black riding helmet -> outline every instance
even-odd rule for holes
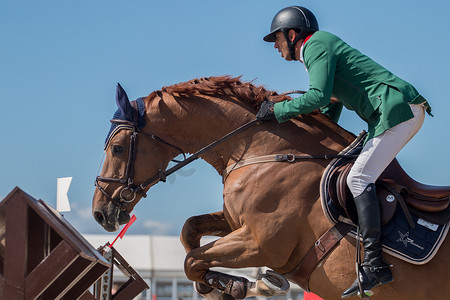
[[[291,6],[283,9],[278,12],[273,19],[271,25],[270,33],[263,38],[265,42],[275,42],[276,38],[275,36],[277,32],[281,31],[284,35],[288,44],[288,47],[290,52],[291,58],[295,60],[295,50],[294,52],[295,45],[299,40],[304,38],[311,33],[319,30],[317,19],[311,11],[303,7],[299,6]],[[288,33],[290,29],[296,30],[299,34],[295,40],[291,42],[288,37]]]

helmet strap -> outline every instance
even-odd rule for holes
[[[284,28],[283,27],[282,31],[287,42],[288,47],[290,55],[292,60],[296,60],[295,47],[296,43],[300,40],[302,36],[301,32],[298,32],[297,36],[291,43],[291,41],[288,34],[290,29]]]

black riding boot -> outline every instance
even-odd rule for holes
[[[383,261],[382,256],[381,230],[380,215],[380,208],[375,189],[375,184],[369,184],[361,195],[358,196],[354,199],[358,216],[364,251],[364,258],[360,270],[359,276],[362,288],[365,294],[370,295],[374,294],[370,290],[375,287],[392,282],[393,278],[390,270],[390,266]],[[360,294],[358,280],[354,280],[356,281],[342,294],[342,298],[347,298]]]

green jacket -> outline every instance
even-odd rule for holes
[[[274,107],[275,116],[280,123],[302,114],[309,113],[318,109],[337,122],[344,106],[348,109],[354,111],[364,120],[368,123],[368,139],[381,134],[388,129],[413,117],[413,114],[408,104],[424,104],[429,114],[431,115],[431,109],[427,102],[416,90],[412,85],[398,77],[357,50],[351,47],[335,35],[322,31],[318,31],[311,36],[304,45],[302,51],[302,57],[306,68],[309,74],[310,84],[309,90],[300,97],[287,101],[276,103]],[[338,98],[340,102],[334,103],[329,102],[332,96]]]

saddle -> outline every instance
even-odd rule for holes
[[[376,183],[378,198],[380,202],[382,230],[381,240],[383,245],[383,251],[395,257],[415,265],[423,265],[433,259],[445,239],[450,228],[450,186],[443,187],[424,185],[411,178],[401,167],[395,158],[382,174]],[[358,239],[356,226],[358,222],[356,209],[353,197],[346,183],[347,176],[354,162],[355,157],[361,152],[366,135],[364,131],[350,145],[340,152],[338,156],[329,163],[322,176],[320,186],[320,200],[325,216],[334,225],[317,239],[313,246],[307,252],[295,270],[283,275],[290,280],[298,284],[307,291],[309,291],[309,279],[312,273],[326,256],[335,249],[344,236],[348,235]]]
[[[412,228],[415,226],[411,219],[410,212],[414,213],[423,219],[434,224],[444,224],[450,220],[450,186],[432,186],[423,184],[416,181],[408,175],[400,165],[397,159],[394,159],[381,175],[376,183],[378,198],[380,202],[381,214],[381,224],[385,226],[392,218],[399,204]],[[328,171],[325,179],[329,196],[334,205],[340,210],[343,216],[348,218],[355,224],[357,224],[357,214],[356,209],[352,195],[346,183],[347,176],[354,162],[353,160],[344,160],[339,164],[337,164]],[[357,154],[361,151],[363,138],[357,139],[360,145],[356,145],[353,155]]]
[[[384,252],[413,264],[421,265],[430,261],[434,256],[445,239],[450,228],[450,186],[444,186],[440,187],[421,184],[410,177],[401,167],[395,158],[377,180],[376,185],[381,211],[382,234],[381,239]],[[356,225],[358,222],[356,209],[352,195],[346,184],[346,179],[355,159],[362,149],[366,134],[364,130],[355,140],[355,141],[339,153],[339,157],[332,160],[323,173],[320,189],[321,204],[326,217],[333,225],[345,224],[351,227],[347,232],[350,236],[357,237]]]

